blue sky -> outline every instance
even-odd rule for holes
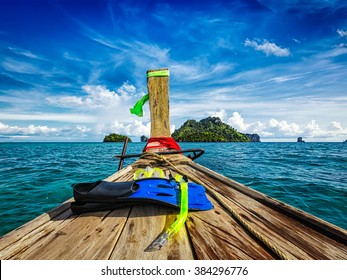
[[[199,120],[208,116],[217,116],[241,132],[258,133],[263,141],[295,141],[300,135],[307,141],[344,141],[347,136],[347,2],[321,0],[303,1],[248,0],[226,1],[143,1],[21,0],[0,0],[0,141],[102,141],[104,135],[113,132],[130,135],[135,141],[142,135],[149,135],[149,110],[147,105],[143,119],[130,114],[129,109],[146,91],[146,70],[166,67],[170,69],[170,109],[172,129],[180,127],[187,119]]]

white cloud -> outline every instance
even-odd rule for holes
[[[126,82],[116,91],[122,96],[135,95],[137,90],[136,91],[136,87],[134,85],[130,84],[127,82]]]
[[[88,127],[79,125],[75,126],[66,126],[58,128],[54,127],[42,126],[36,126],[32,124],[25,127],[15,126],[11,126],[0,122],[0,136],[4,137],[19,138],[27,138],[35,136],[39,136],[44,137],[42,136],[57,137],[72,137],[70,136],[79,137],[84,137],[92,130]]]
[[[319,125],[316,120],[312,120],[305,124],[298,124],[294,122],[289,122],[285,120],[279,120],[272,118],[265,122],[261,121],[250,123],[246,122],[239,112],[233,112],[231,117],[227,119],[227,112],[222,108],[219,112],[211,113],[211,116],[222,116],[226,123],[232,126],[240,132],[247,133],[256,133],[265,139],[295,138],[300,136],[315,139],[330,139],[333,141],[340,141],[336,139],[342,139],[347,136],[347,127],[343,127],[340,122],[332,121],[326,128],[322,129]]]
[[[131,136],[135,136],[139,137],[143,135],[148,136],[149,136],[150,132],[150,123],[145,124],[140,120],[133,120],[129,122],[121,122],[117,120],[115,120],[111,122],[107,122],[99,123],[96,127],[96,133],[100,135],[105,135],[110,133],[114,133],[126,135]]]
[[[157,45],[155,44],[145,43],[138,41],[134,41],[136,42],[126,42],[128,43],[123,42],[124,45],[127,46],[134,51],[137,51],[139,54],[149,58],[157,60],[160,63],[165,63],[168,61],[169,57],[169,53],[170,49],[166,48],[161,48]]]
[[[26,62],[17,61],[13,59],[7,58],[1,63],[1,64],[3,68],[7,71],[22,74],[43,74],[45,73],[34,65]]]
[[[316,122],[316,120],[311,120],[309,123],[304,126],[306,136],[307,135],[312,136],[312,137],[317,136],[322,134],[322,131],[319,126]]]
[[[70,107],[80,106],[84,105],[84,101],[83,101],[82,97],[72,96],[64,96],[62,97],[48,97],[47,100],[50,103],[63,107],[72,108]]]
[[[57,133],[58,130],[55,128],[49,128],[46,126],[38,126],[30,125],[26,127],[12,126],[10,126],[0,122],[0,134],[5,135],[49,135]]]
[[[138,93],[135,86],[132,85],[125,81],[122,86],[115,91],[109,90],[105,86],[101,85],[86,85],[82,86],[82,90],[83,90],[85,94],[80,96],[71,96],[71,95],[60,97],[50,97],[45,99],[50,103],[61,107],[70,108],[76,108],[77,105],[81,110],[86,109],[111,108],[119,107],[123,107],[129,105],[137,100],[144,93],[140,92]]]
[[[347,37],[347,31],[346,30],[338,29],[337,28],[337,33],[338,33],[340,37]]]
[[[83,98],[82,101],[83,106],[89,107],[90,108],[107,107],[112,105],[113,104],[117,104],[120,102],[121,98],[116,92],[108,90],[105,86],[99,85],[85,85],[81,88],[87,93],[87,97]]]
[[[82,88],[84,95],[80,96],[67,96],[55,98],[53,97],[48,98],[49,102],[59,106],[72,109],[76,107],[81,111],[84,111],[94,116],[94,127],[91,132],[102,137],[110,133],[116,133],[125,135],[138,137],[144,135],[149,136],[150,132],[150,123],[147,122],[149,117],[145,115],[148,110],[148,105],[144,107],[144,119],[130,114],[129,110],[144,93],[137,90],[135,86],[127,82],[114,91],[110,90],[102,85],[84,85]]]
[[[162,48],[156,44],[151,43],[147,43],[139,41],[130,41],[109,39],[100,34],[93,31],[87,30],[88,35],[87,36],[96,42],[113,50],[111,56],[115,63],[119,64],[132,62],[136,67],[134,68],[139,70],[135,70],[133,74],[137,76],[140,69],[149,69],[153,67],[158,67],[158,65],[162,65],[159,67],[165,67],[168,65],[170,50],[169,48]],[[141,72],[141,77],[143,76],[143,72]]]
[[[229,124],[233,126],[239,130],[239,131],[246,132],[250,125],[251,124],[245,124],[244,120],[241,115],[237,112],[233,112],[232,117],[229,118],[227,122]]]
[[[342,127],[340,122],[331,122],[329,126],[328,127],[329,130],[334,131],[343,131],[344,129]]]
[[[62,127],[34,126],[36,125],[31,124],[27,126],[13,126],[0,122],[0,138],[30,138],[37,139],[37,137],[49,137],[52,139],[59,139],[83,138],[87,137],[94,139],[100,138],[101,140],[105,134],[116,133],[130,136],[139,137],[143,135],[148,136],[150,135],[150,122],[146,123],[140,120],[134,120],[127,122],[122,122],[115,120],[115,121],[99,123],[93,127],[89,127],[82,125],[66,125]],[[172,124],[171,131],[173,132],[175,128]],[[100,135],[96,138],[95,135]]]
[[[17,121],[21,120],[26,121],[55,121],[59,122],[78,123],[92,123],[96,121],[96,120],[95,116],[91,115],[76,114],[66,113],[68,114],[49,113],[45,113],[25,114],[21,114],[15,113],[17,114],[9,113],[1,113],[0,111],[0,119],[3,120],[9,120],[13,121],[13,120]]]
[[[322,129],[315,120],[311,120],[309,123],[304,126],[304,132],[308,137],[317,138],[334,138],[338,136],[345,137],[347,136],[347,127],[343,128],[340,122],[336,122],[334,121],[330,123],[326,129]]]
[[[88,35],[91,39],[100,44],[107,47],[121,52],[123,56],[131,57],[134,58],[139,57],[149,59],[155,59],[155,61],[160,63],[164,63],[169,60],[169,56],[170,48],[162,48],[156,44],[149,43],[145,43],[140,41],[121,41],[105,38],[100,34],[94,34]]]
[[[66,137],[85,137],[93,130],[90,128],[85,126],[77,125],[75,126],[65,126],[63,127],[58,129],[58,131],[57,136]]]
[[[325,59],[334,58],[339,56],[344,55],[347,53],[347,49],[345,44],[340,44],[340,45],[336,47],[326,51],[320,53],[315,56],[316,59],[319,59],[317,63],[317,65],[320,65],[320,63],[327,63],[330,61],[325,61]],[[344,68],[344,65],[330,65],[328,66],[332,68],[330,69]]]
[[[227,115],[225,110],[223,109],[219,110],[221,111],[215,112],[213,112],[209,114],[213,117],[217,117],[220,118],[223,123],[226,119]]]
[[[272,43],[266,40],[263,41],[263,43],[259,43],[255,40],[250,41],[248,38],[245,41],[244,45],[247,46],[251,47],[257,51],[261,51],[265,53],[267,56],[272,55],[280,57],[290,56],[291,54],[288,48],[282,48],[278,46],[274,43]]]
[[[297,75],[286,76],[282,76],[276,77],[272,79],[269,80],[272,81],[273,81],[277,83],[281,83],[289,81],[296,80],[302,78],[302,76],[305,74],[295,74]]]
[[[182,81],[188,81],[189,83],[193,82],[204,81],[209,80],[215,76],[217,76],[227,72],[234,68],[234,64],[225,62],[217,63],[212,65],[200,59],[196,61],[178,62],[170,62],[170,71],[174,77],[178,79],[182,84]]]
[[[62,58],[64,58],[71,61],[79,62],[83,62],[84,61],[77,56],[70,53],[66,51],[65,51],[62,56],[64,57]]]
[[[108,107],[119,103],[121,99],[121,95],[113,91],[108,90],[105,86],[99,85],[85,85],[81,87],[86,94],[87,95],[81,96],[74,96],[52,97],[48,97],[47,100],[48,102],[62,107],[71,108],[78,106],[86,108],[94,108],[92,109],[103,107]],[[122,90],[123,96],[126,96]]]
[[[182,81],[197,81],[210,79],[212,75],[218,75],[234,68],[234,64],[225,62],[212,64],[205,59],[199,57],[191,59],[188,61],[178,61],[173,59],[170,55],[171,49],[153,43],[134,40],[121,40],[106,38],[102,35],[88,29],[87,32],[90,38],[100,44],[108,48],[115,50],[110,55],[114,63],[115,64],[119,65],[131,62],[134,64],[134,70],[132,74],[134,77],[143,78],[143,69],[152,69],[164,67],[170,67],[170,71],[174,77],[182,83]]]
[[[133,119],[133,120],[126,122],[121,122],[117,120],[112,121],[114,122],[106,123],[101,123],[97,125],[96,129],[96,133],[100,135],[106,135],[110,133],[115,133],[120,134],[137,137],[141,137],[143,135],[147,136],[148,138],[150,135],[151,122],[145,122],[139,119]],[[171,124],[170,129],[171,133],[175,130],[175,126]]]
[[[72,125],[60,126],[55,128],[44,126],[36,126],[30,125],[27,127],[11,126],[1,123],[0,131],[0,135],[6,135],[11,138],[21,136],[47,136],[70,139],[78,136],[82,138],[87,135],[96,140],[109,133],[113,132],[130,136],[140,136],[144,135],[149,136],[150,132],[150,127],[148,110],[148,103],[144,108],[144,117],[140,118],[130,114],[129,110],[144,93],[137,90],[135,86],[125,81],[122,86],[113,91],[102,85],[83,85],[81,96],[73,95],[68,95],[61,97],[55,97],[53,96],[46,98],[49,103],[59,107],[65,107],[64,113],[58,114],[49,113],[37,114],[0,113],[0,120],[43,121],[54,121],[74,123],[77,125]],[[89,123],[89,127],[80,125],[82,123]]]
[[[36,59],[43,59],[38,56],[27,50],[20,49],[12,47],[8,47],[9,50],[18,55],[24,56],[29,58]]]
[[[251,132],[252,133],[258,133],[263,131],[264,128],[265,130],[265,124],[259,121],[252,123],[245,123],[245,122],[242,116],[237,112],[233,112],[232,116],[229,119],[228,117],[227,123],[235,128],[239,131],[242,132],[247,133]]]
[[[294,136],[299,135],[303,132],[299,125],[295,123],[289,123],[286,121],[285,120],[279,121],[273,118],[269,120],[266,126],[266,129],[280,134],[284,136]]]

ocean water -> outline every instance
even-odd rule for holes
[[[195,161],[217,172],[293,206],[343,228],[347,230],[347,143],[309,143],[179,143],[183,149],[194,148],[202,148],[206,153]],[[0,143],[0,236],[10,231],[70,198],[72,194],[71,184],[79,182],[94,181],[105,178],[115,172],[118,167],[118,160],[113,156],[121,153],[123,143]],[[143,143],[129,143],[127,153],[140,153],[144,145]],[[131,163],[137,159],[126,159],[124,166]]]

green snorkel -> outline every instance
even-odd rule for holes
[[[181,196],[180,197],[180,212],[176,219],[174,223],[172,223],[168,229],[159,235],[157,239],[145,250],[147,251],[154,251],[159,250],[167,243],[169,239],[177,233],[183,226],[184,225],[187,218],[188,210],[188,185],[187,180],[183,178],[184,177],[178,174],[175,177],[175,181],[180,183]]]

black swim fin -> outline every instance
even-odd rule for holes
[[[74,213],[79,213],[100,210],[108,210],[144,202],[151,203],[156,203],[178,208],[180,204],[180,191],[179,184],[173,180],[161,178],[147,178],[128,182],[115,182],[99,181],[91,183],[79,183],[73,185],[73,189],[75,202],[71,203],[71,208]],[[189,210],[211,210],[213,206],[206,196],[204,187],[195,183],[188,183],[188,206]]]

